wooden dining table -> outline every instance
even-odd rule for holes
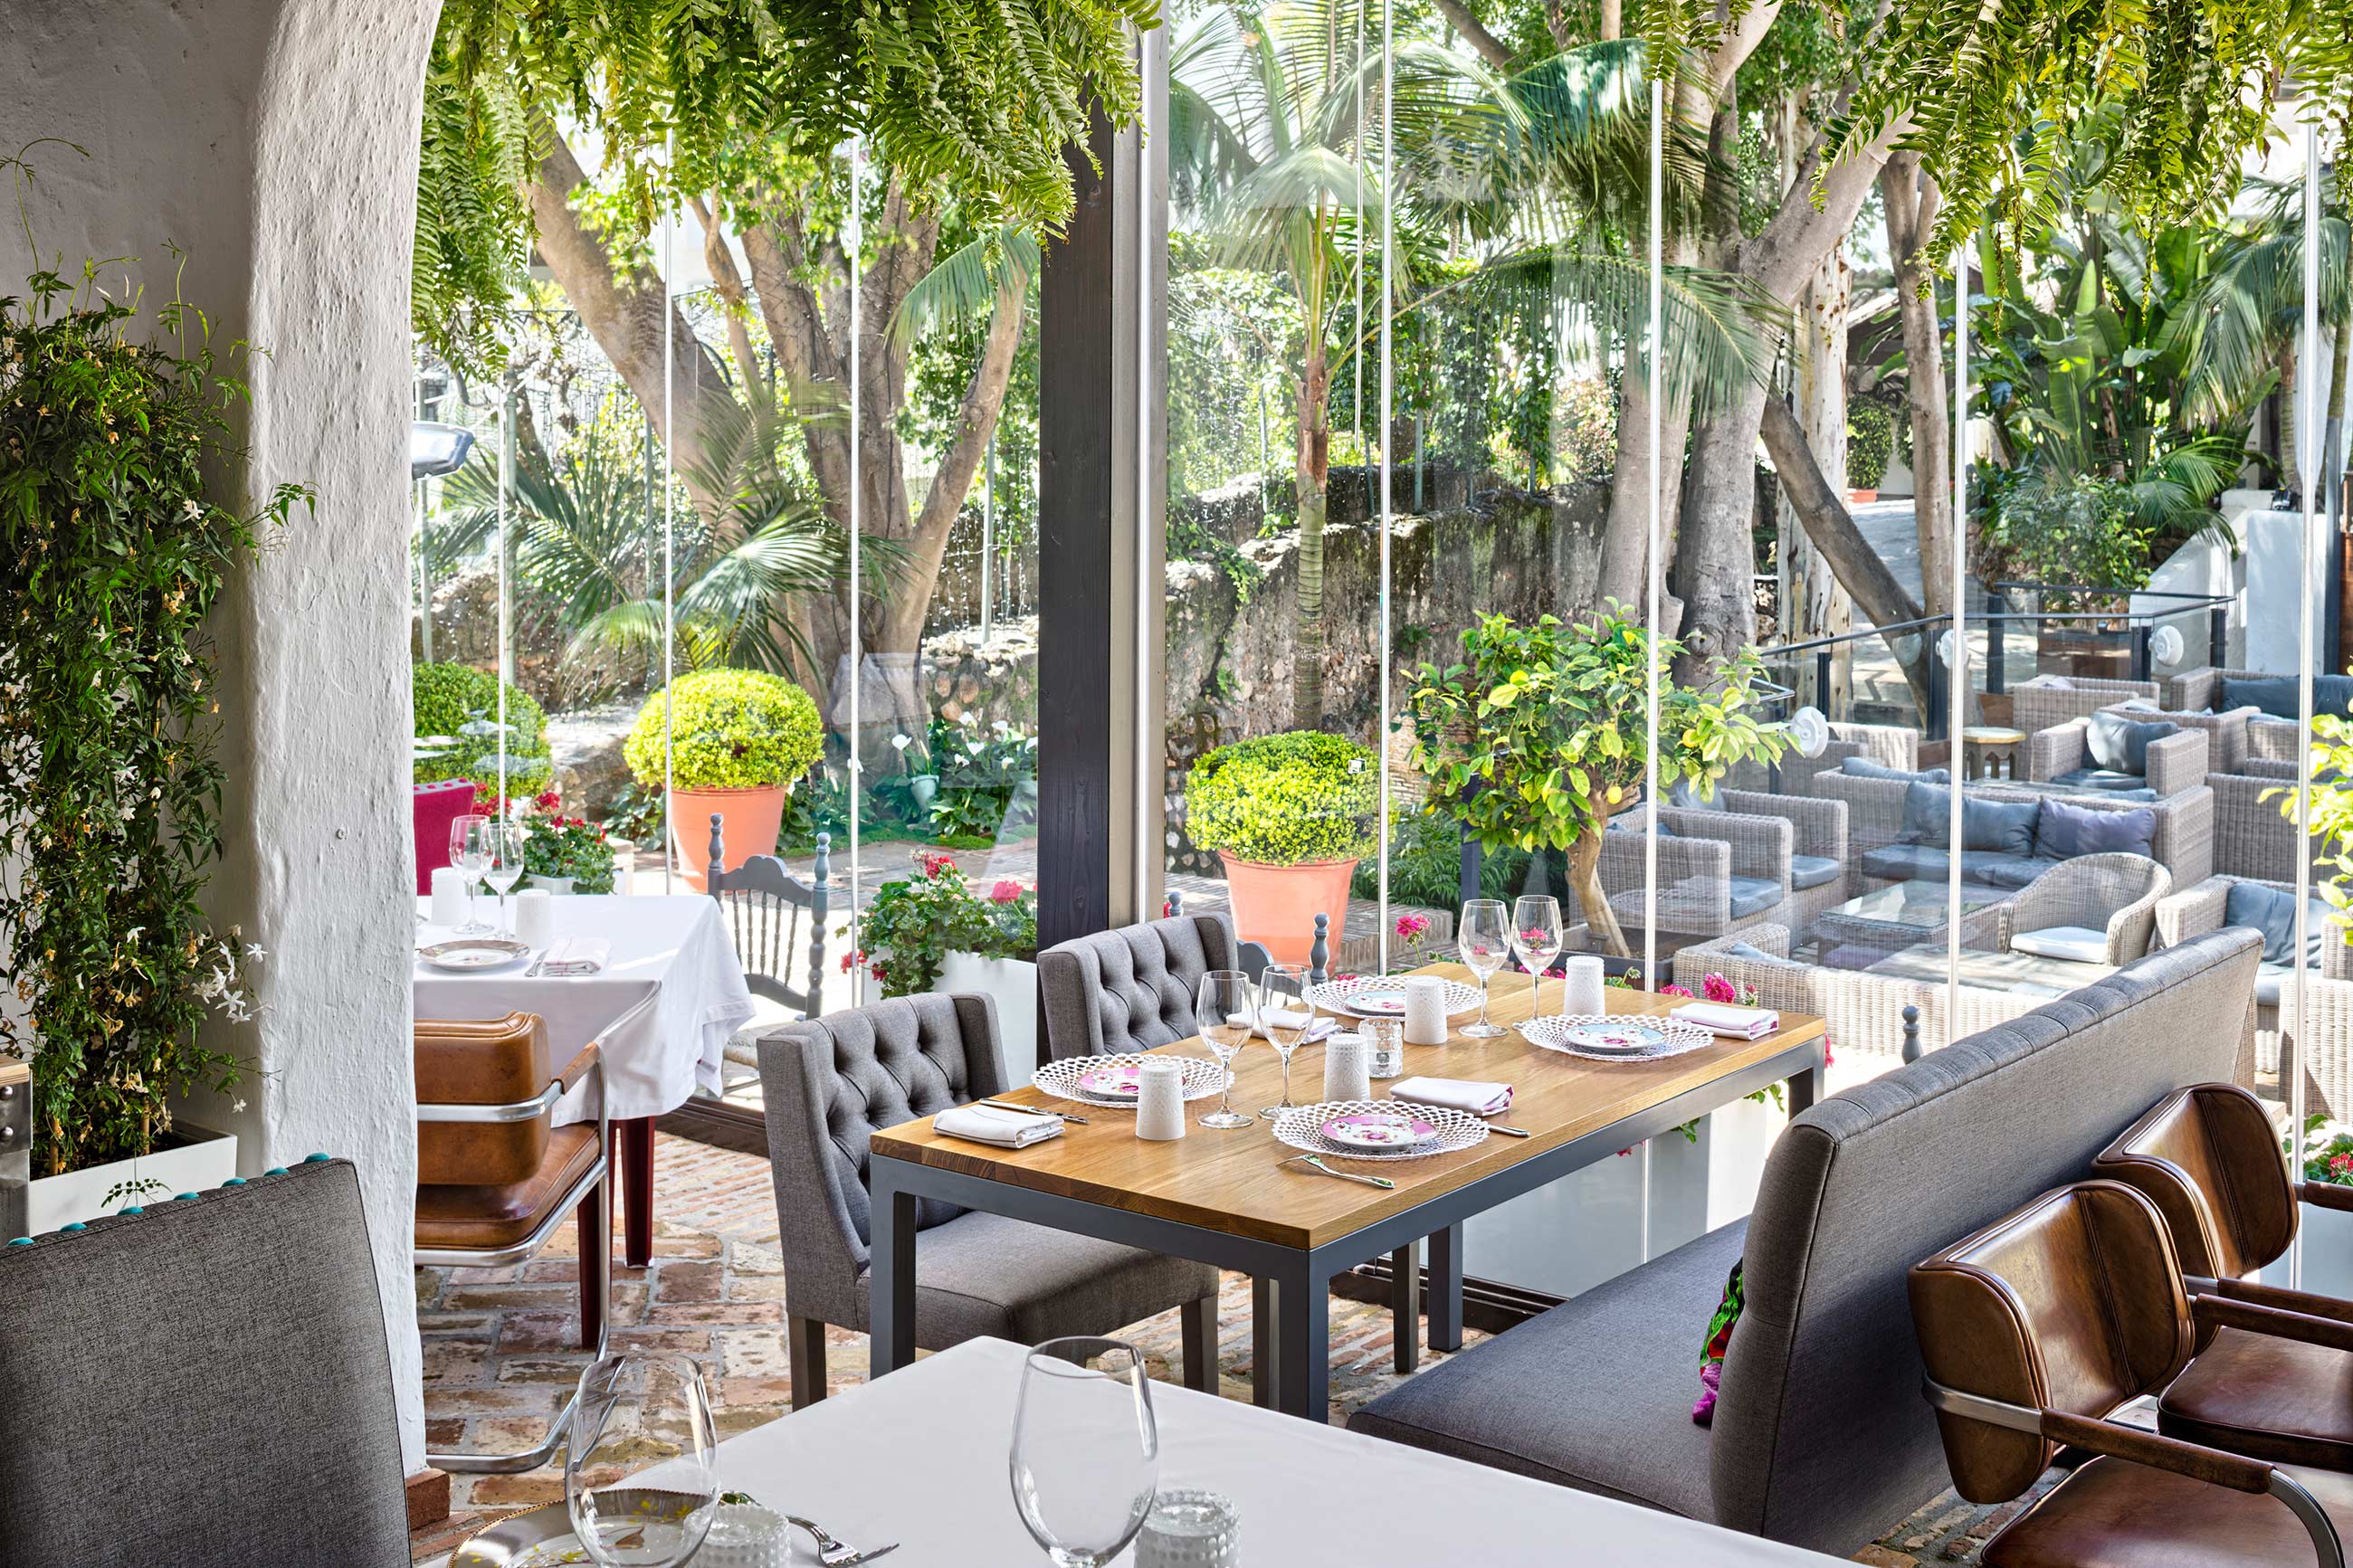
[[[1016,1152],[944,1136],[925,1118],[876,1132],[871,1142],[871,1373],[880,1378],[915,1358],[916,1201],[929,1198],[1248,1274],[1254,1283],[1255,1373],[1260,1402],[1317,1421],[1327,1417],[1328,1280],[1357,1265],[1388,1257],[1399,1344],[1415,1340],[1422,1313],[1417,1247],[1428,1241],[1428,1342],[1434,1350],[1459,1349],[1462,1331],[1462,1221],[1778,1082],[1787,1082],[1792,1115],[1814,1103],[1826,1053],[1821,1019],[1784,1014],[1776,1031],[1756,1041],[1725,1037],[1664,1059],[1599,1061],[1541,1048],[1517,1032],[1475,1039],[1460,1032],[1476,1015],[1462,1013],[1444,1046],[1406,1047],[1405,1075],[1509,1082],[1515,1091],[1508,1111],[1490,1121],[1528,1131],[1526,1139],[1493,1133],[1470,1148],[1413,1160],[1326,1159],[1334,1169],[1381,1175],[1396,1184],[1387,1191],[1282,1163],[1299,1152],[1277,1142],[1267,1121],[1224,1131],[1197,1124],[1214,1101],[1192,1101],[1185,1137],[1162,1142],[1139,1140],[1128,1111],[1085,1105],[1060,1136]],[[1276,1103],[1282,1079],[1276,1053],[1254,1041],[1234,1061],[1233,1101],[1243,1110]],[[1533,1012],[1526,976],[1498,976],[1490,1006],[1493,1022],[1514,1026]],[[1682,1000],[1610,986],[1606,1005],[1611,1015],[1662,1015]],[[1323,1053],[1309,1045],[1293,1061],[1293,1101],[1319,1100]],[[1060,1104],[1032,1086],[998,1098],[1050,1109]],[[1159,1047],[1160,1053],[1208,1057],[1198,1037]],[[1440,963],[1414,972],[1470,980],[1461,965]]]

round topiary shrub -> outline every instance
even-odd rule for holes
[[[1245,740],[1208,752],[1191,769],[1186,783],[1187,833],[1196,846],[1254,864],[1290,865],[1361,858],[1377,848],[1379,798],[1377,759],[1370,749],[1321,731],[1294,731]]]
[[[624,758],[641,788],[662,787],[665,714],[672,691],[678,705],[670,727],[672,745],[671,783],[681,791],[792,784],[807,773],[823,753],[823,729],[815,701],[806,691],[779,676],[754,670],[712,669],[682,677],[648,700],[624,745]]]
[[[483,752],[496,752],[495,737],[476,739],[460,735],[460,728],[477,709],[495,721],[498,712],[498,682],[491,672],[454,663],[422,663],[411,668],[415,736],[457,737],[462,744],[448,755],[415,762],[414,781],[419,784],[466,776],[494,790],[499,783],[495,756],[487,769],[475,765]],[[507,746],[509,794],[521,793],[524,785],[537,786],[552,775],[552,763],[544,735],[545,712],[529,694],[511,683],[506,686],[506,721],[513,729]]]

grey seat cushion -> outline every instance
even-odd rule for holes
[[[336,1160],[91,1223],[84,1233],[43,1235],[28,1246],[0,1247],[0,1445],[10,1468],[0,1492],[0,1563],[100,1568],[247,1568],[259,1563],[329,1563],[364,1568],[405,1568],[409,1557],[403,1469],[384,1318],[355,1168]]]
[[[2081,963],[2107,963],[2108,943],[2106,931],[2085,927],[2063,925],[2015,932],[2010,944],[2014,951],[2045,958]]]
[[[1075,938],[1040,952],[1037,976],[1046,1025],[1048,1055],[1052,1058],[1147,1049],[1197,1035],[1193,1009],[1200,980],[1209,971],[1240,968],[1234,931],[1222,914],[1180,916]]]
[[[1752,917],[1769,910],[1782,900],[1781,888],[1777,880],[1735,875],[1729,879],[1729,910],[1731,918],[1737,920]]]
[[[1475,1351],[1428,1369],[1358,1410],[1348,1421],[1351,1429],[1521,1474],[1704,1520],[1713,1519],[1709,1480],[1711,1433],[1690,1419],[1707,1325],[1748,1228],[1743,1220],[1720,1228],[1514,1328]]]
[[[2095,767],[2073,769],[2058,775],[2052,782],[2075,787],[2123,791],[2137,791],[2147,787],[2144,774],[2124,773]]]
[[[1842,874],[1842,862],[1829,857],[1793,854],[1790,859],[1790,879],[1793,890],[1803,890],[1825,885]]]
[[[1942,847],[1923,844],[1896,844],[1868,850],[1862,859],[1862,868],[1867,877],[1883,880],[1942,880],[1949,874],[1947,856]],[[2051,863],[2028,857],[1989,851],[1965,850],[1962,857],[1963,880],[2012,891],[2024,887],[2051,868]]]
[[[2057,999],[2114,971],[2103,962],[2097,968],[2080,963],[2016,951],[2000,952],[1965,949],[1958,954],[1958,973],[1962,985]],[[1866,965],[1870,973],[1941,986],[1947,977],[1948,952],[1942,942],[1920,942],[1883,957]]]
[[[1211,1266],[1061,1232],[985,1213],[966,1212],[952,1222],[924,1230],[917,1245],[917,1343],[925,1350],[945,1349],[975,1337],[991,1336],[1027,1344],[1072,1334],[1108,1334],[1152,1315],[1218,1292],[1219,1274]],[[858,1283],[859,1328],[871,1321],[871,1273]]]

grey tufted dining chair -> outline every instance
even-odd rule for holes
[[[1071,939],[1039,954],[1038,981],[1045,1017],[1047,1053],[1051,1059],[1147,1049],[1198,1035],[1193,1010],[1200,979],[1210,971],[1244,969],[1232,925],[1222,913],[1183,915]]]
[[[924,994],[781,1026],[760,1039],[758,1052],[786,1282],[788,1350],[793,1405],[803,1409],[826,1394],[825,1326],[863,1331],[869,1325],[871,1213],[866,1179],[871,1133],[1000,1092],[995,1007],[987,995]],[[917,1209],[917,1343],[934,1351],[986,1335],[1032,1344],[1060,1336],[1104,1334],[1174,1307],[1183,1309],[1184,1381],[1197,1390],[1213,1386],[1216,1361],[1216,1268],[923,1199]]]

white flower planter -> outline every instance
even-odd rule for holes
[[[175,1124],[173,1143],[143,1157],[116,1162],[30,1182],[26,1234],[52,1232],[66,1225],[95,1219],[126,1207],[167,1201],[181,1194],[217,1186],[237,1173],[237,1135],[212,1131],[183,1121]],[[110,1203],[107,1195],[122,1184],[145,1181],[159,1184],[134,1194],[120,1194]]]
[[[961,952],[946,953],[935,990],[942,993],[983,993],[994,999],[999,1034],[1000,1072],[1006,1089],[1029,1085],[1038,1067],[1037,967],[1033,962],[1009,959],[987,959]]]

